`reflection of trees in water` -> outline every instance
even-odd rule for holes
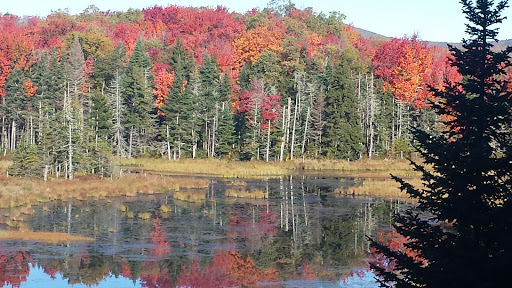
[[[10,252],[0,251],[0,284],[5,285],[9,285],[13,287],[20,287],[20,284],[26,281],[30,271],[30,264],[33,264],[33,262],[29,255],[25,251]]]
[[[101,240],[102,252],[98,252],[93,242],[83,253],[65,255],[58,259],[43,259],[38,262],[48,275],[62,274],[71,283],[82,283],[93,285],[111,275],[135,280],[140,279],[143,287],[160,287],[204,283],[217,283],[206,287],[254,285],[253,280],[259,278],[269,280],[317,279],[337,281],[351,275],[352,267],[366,267],[365,261],[368,251],[366,235],[373,235],[390,226],[392,214],[400,207],[400,202],[377,200],[349,200],[333,197],[333,187],[318,186],[300,175],[257,183],[272,199],[249,200],[245,199],[227,199],[222,197],[224,186],[215,184],[210,187],[207,200],[201,204],[179,205],[165,196],[147,201],[135,200],[128,202],[118,199],[110,203],[92,203],[56,206],[49,209],[39,209],[31,226],[38,230],[65,231],[69,228],[72,233],[83,231],[93,231],[96,237]],[[151,211],[153,221],[127,217],[126,213],[117,209],[120,203],[135,214]],[[204,235],[214,231],[221,237],[203,246]],[[139,247],[125,248],[127,238],[145,245]],[[187,227],[169,229],[169,223],[178,221]],[[161,205],[171,206],[170,211],[166,214],[160,211]],[[250,280],[246,275],[255,275]]]

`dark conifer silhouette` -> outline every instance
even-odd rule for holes
[[[497,39],[498,29],[493,25],[501,23],[504,18],[501,14],[507,6],[507,1],[494,2],[489,0],[462,0],[463,11],[469,22],[466,31],[471,38],[463,41],[463,49],[449,47],[455,59],[451,65],[457,67],[464,79],[459,83],[446,83],[444,90],[434,90],[438,102],[432,106],[440,118],[445,120],[446,129],[436,134],[416,130],[413,135],[418,144],[417,149],[425,160],[425,165],[413,163],[416,169],[422,172],[425,184],[423,188],[413,187],[402,179],[394,177],[412,197],[418,200],[420,215],[412,209],[396,217],[395,229],[408,240],[402,251],[394,251],[376,242],[371,243],[377,251],[383,254],[396,265],[394,271],[387,271],[381,267],[372,265],[380,277],[381,287],[501,287],[505,283],[510,283],[508,265],[512,258],[512,192],[512,174],[511,87],[505,74],[511,65],[509,57],[512,47],[500,52],[493,52],[491,41]]]

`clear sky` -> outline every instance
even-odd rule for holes
[[[422,40],[450,42],[459,42],[465,36],[464,32],[466,20],[461,12],[461,5],[458,0],[321,0],[291,0],[299,8],[311,7],[317,12],[337,11],[346,15],[345,23],[352,24],[357,27],[391,37],[400,37],[417,33]],[[136,8],[140,9],[156,5],[165,6],[174,4],[181,6],[201,6],[214,7],[218,5],[227,7],[230,11],[245,12],[253,8],[265,8],[270,0],[254,0],[250,1],[238,0],[48,0],[1,0],[0,9],[1,14],[7,12],[20,16],[29,15],[34,16],[45,16],[58,9],[68,9],[71,14],[78,14],[91,4],[96,5],[100,10],[125,11],[129,8]],[[512,8],[507,8],[504,15],[508,17],[500,27],[499,39],[512,39]]]

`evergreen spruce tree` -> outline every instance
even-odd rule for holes
[[[90,117],[89,121],[91,122],[90,125],[93,129],[97,137],[105,140],[110,136],[112,127],[113,127],[112,122],[113,115],[112,110],[109,104],[109,98],[100,91],[97,90],[92,93],[92,103]]]
[[[354,82],[351,78],[350,69],[350,60],[348,56],[343,53],[339,64],[331,71],[329,87],[325,100],[325,114],[326,120],[324,128],[324,136],[322,140],[326,145],[324,150],[327,156],[342,159],[354,160],[359,159],[362,149],[362,132],[360,124],[360,117],[358,113],[357,98],[355,92]]]
[[[231,89],[229,81],[229,77],[227,73],[225,73],[218,92],[221,104],[218,122],[218,130],[216,140],[217,144],[216,153],[221,157],[229,155],[233,152],[233,147],[236,141],[235,132],[235,126],[233,114],[231,110],[231,102],[229,98],[230,93]]]
[[[410,210],[396,218],[395,229],[408,240],[404,249],[396,251],[374,242],[373,246],[395,264],[394,271],[386,271],[384,266],[372,265],[380,276],[381,286],[410,287],[503,287],[510,283],[509,266],[512,256],[512,148],[511,115],[512,93],[505,73],[511,66],[509,55],[512,51],[510,47],[500,52],[493,51],[491,40],[496,40],[498,29],[493,26],[505,19],[501,14],[507,6],[507,1],[501,1],[496,4],[490,0],[462,0],[463,10],[469,22],[466,31],[470,35],[470,40],[464,40],[462,49],[450,47],[454,58],[453,64],[463,76],[461,83],[447,83],[444,90],[434,90],[439,102],[434,105],[435,112],[444,118],[447,128],[436,134],[423,130],[414,130],[414,137],[418,144],[418,151],[432,170],[413,162],[416,169],[422,172],[425,185],[422,189],[416,188],[400,179],[396,178],[413,198],[418,200],[418,209],[426,215],[419,217],[416,211]]]
[[[130,59],[128,67],[126,68],[123,80],[123,95],[126,109],[124,121],[128,136],[127,142],[129,147],[128,156],[129,158],[135,155],[147,152],[146,150],[150,145],[151,137],[155,135],[152,133],[156,123],[154,116],[154,107],[152,99],[150,86],[151,80],[149,77],[150,73],[150,61],[149,56],[145,53],[142,41],[139,37],[136,43],[133,54]]]
[[[200,67],[198,77],[199,89],[200,91],[198,97],[199,110],[201,119],[200,132],[203,149],[207,150],[209,156],[215,156],[211,154],[212,147],[212,142],[217,133],[216,129],[218,125],[218,113],[220,105],[219,100],[219,94],[218,92],[220,73],[214,60],[209,57],[208,54],[205,54],[203,66]]]
[[[165,100],[165,106],[161,108],[164,115],[160,125],[162,129],[161,133],[165,139],[169,142],[169,158],[178,159],[182,153],[182,147],[186,137],[190,137],[192,142],[192,156],[194,156],[195,143],[198,138],[198,132],[197,123],[192,120],[198,116],[197,107],[198,103],[194,103],[190,82],[195,69],[193,58],[185,48],[180,38],[178,37],[175,45],[171,48],[170,57],[170,64],[175,73],[175,77],[173,85],[168,96]]]

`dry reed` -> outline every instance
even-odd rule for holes
[[[186,159],[175,161],[170,161],[163,159],[131,159],[127,160],[119,160],[121,166],[125,168],[141,171],[146,171],[177,174],[209,175],[221,177],[232,178],[275,177],[286,175],[307,172],[323,171],[325,173],[337,175],[337,174],[346,175],[357,177],[373,177],[378,178],[387,177],[391,174],[402,177],[417,177],[418,173],[414,172],[408,161],[404,160],[400,160],[364,159],[356,161],[334,160],[299,160],[280,162],[274,162],[252,161],[248,162],[220,160],[216,159]]]
[[[262,199],[267,198],[267,194],[264,191],[260,190],[256,190],[250,191],[246,190],[246,188],[242,186],[238,187],[235,187],[227,189],[226,188],[225,195],[227,197],[245,198],[256,199]]]
[[[351,186],[351,187],[343,189],[336,189],[335,192],[346,195],[362,195],[377,196],[391,198],[397,198],[412,201],[409,197],[407,193],[400,190],[400,184],[395,181],[391,179],[364,179],[360,185]],[[406,180],[411,184],[416,187],[422,187],[422,183],[420,179],[414,178],[412,179]]]
[[[187,191],[183,192],[179,191],[175,191],[177,192],[174,192],[173,197],[174,199],[188,202],[199,203],[204,202],[206,198],[206,192],[204,191]]]
[[[89,242],[91,241],[95,241],[95,239],[87,237],[78,236],[65,233],[53,232],[44,232],[22,231],[8,231],[0,230],[0,240],[4,241],[7,240],[17,240],[34,241],[38,241],[48,243],[52,243],[73,242],[78,241],[80,242],[85,241]]]

